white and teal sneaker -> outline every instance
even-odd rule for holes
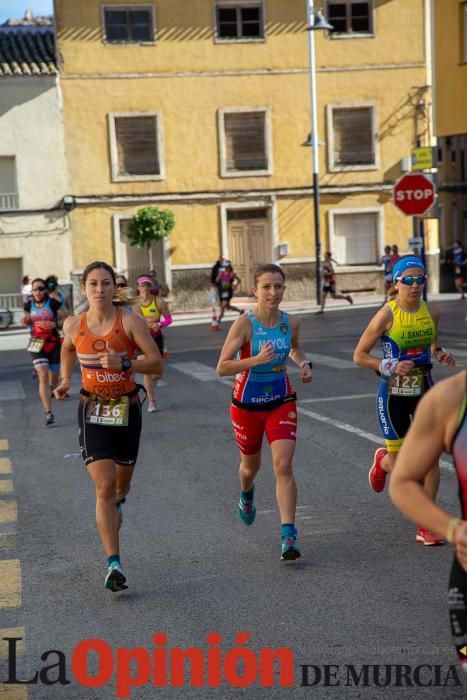
[[[124,590],[128,588],[128,585],[126,585],[126,578],[123,572],[120,564],[113,562],[109,567],[108,572],[105,578],[105,587],[113,592],[119,592]]]

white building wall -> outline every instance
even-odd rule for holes
[[[0,156],[16,156],[16,177],[19,206],[19,211],[0,211],[0,259],[22,258],[22,273],[37,276],[56,274],[62,282],[68,280],[72,266],[71,244],[68,215],[61,207],[62,198],[67,192],[67,168],[65,156],[62,106],[59,86],[57,77],[32,77],[0,78]]]

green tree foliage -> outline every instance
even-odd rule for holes
[[[148,251],[149,263],[150,269],[153,269],[152,251],[152,243],[168,238],[175,225],[175,218],[173,212],[169,210],[164,210],[157,207],[145,207],[138,210],[136,214],[130,220],[128,226],[128,239],[131,245],[137,246],[141,248],[146,247]]]

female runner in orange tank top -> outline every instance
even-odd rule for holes
[[[64,325],[65,336],[61,353],[62,379],[54,393],[57,399],[63,399],[70,387],[71,374],[77,357],[80,361],[83,387],[78,412],[80,443],[81,452],[96,489],[96,520],[103,547],[108,558],[108,570],[105,580],[105,587],[115,592],[127,588],[120,561],[119,542],[119,527],[121,523],[121,505],[129,491],[138,451],[141,428],[141,406],[134,377],[135,372],[161,376],[164,370],[159,351],[152,339],[144,320],[122,307],[136,301],[128,298],[125,290],[117,289],[114,271],[106,262],[95,261],[86,267],[82,278],[83,290],[89,302],[89,311],[68,318]],[[144,359],[135,359],[138,347],[144,352]]]

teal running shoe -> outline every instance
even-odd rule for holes
[[[253,493],[251,500],[244,500],[241,495],[237,510],[238,515],[240,519],[244,525],[249,526],[253,523],[256,517],[256,509],[253,502]],[[251,490],[254,492],[254,489]]]
[[[288,535],[282,538],[281,560],[286,561],[293,561],[301,557],[301,553],[296,541],[296,534],[294,535]]]
[[[126,578],[123,573],[122,569],[120,565],[114,562],[109,568],[107,575],[105,579],[105,587],[113,592],[119,592],[124,590],[128,588],[128,585],[126,583]]]

